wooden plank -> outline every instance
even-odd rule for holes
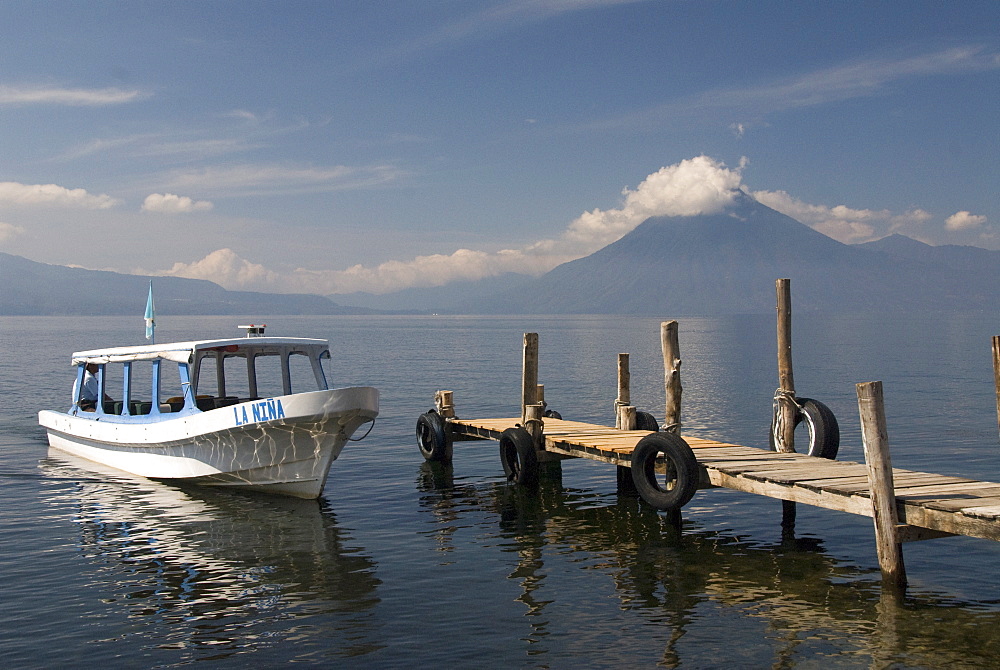
[[[973,516],[992,519],[996,519],[1000,518],[1000,506],[990,505],[991,506],[962,508],[961,513],[966,516]]]
[[[992,484],[989,482],[981,482],[970,480],[966,482],[941,485],[922,485],[902,487],[897,487],[897,496],[903,495],[908,496],[918,496],[927,493],[940,493],[944,494],[953,493],[967,493],[972,495],[987,494],[995,494],[1000,493],[1000,484]]]
[[[991,498],[973,498],[951,499],[944,499],[911,501],[929,509],[948,511],[964,512],[970,509],[986,509],[1000,505],[1000,497],[995,497]]]
[[[695,454],[699,462],[706,463],[727,462],[738,463],[742,462],[749,463],[801,463],[805,464],[806,462],[799,459],[793,458],[788,454],[777,454],[774,456],[750,453],[708,454],[700,452]]]

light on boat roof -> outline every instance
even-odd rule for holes
[[[247,338],[256,337],[263,337],[265,332],[266,324],[256,325],[250,324],[252,325],[243,325],[237,326],[241,329],[245,329],[247,332]]]

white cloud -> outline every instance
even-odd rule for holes
[[[909,210],[900,214],[887,210],[855,209],[844,205],[830,206],[809,204],[790,195],[784,191],[768,191],[762,190],[751,193],[757,201],[793,218],[834,239],[847,244],[859,243],[878,239],[890,233],[898,233],[919,239],[926,238],[925,225],[933,218],[931,214],[919,208]]]
[[[280,278],[278,274],[268,270],[260,265],[251,263],[241,258],[229,248],[214,251],[202,259],[191,264],[177,263],[169,270],[160,274],[213,281],[228,288],[275,288]]]
[[[586,130],[657,125],[682,118],[701,118],[716,112],[737,112],[747,118],[759,118],[775,112],[812,107],[880,94],[895,83],[909,79],[994,70],[1000,68],[1000,54],[976,45],[964,46],[899,58],[876,58],[849,62],[748,87],[707,90],[697,94],[667,101],[654,107],[601,121],[582,124],[581,128]]]
[[[337,294],[358,291],[385,293],[413,287],[436,287],[460,280],[476,280],[511,272],[538,276],[567,261],[586,256],[624,236],[651,216],[691,216],[722,213],[743,191],[742,172],[748,162],[744,158],[735,169],[704,155],[663,168],[647,176],[635,189],[624,188],[619,208],[589,210],[570,223],[560,235],[519,248],[494,251],[459,249],[450,254],[425,255],[402,261],[389,261],[373,267],[357,265],[344,270],[312,270],[300,268],[288,273],[279,273],[243,259],[228,249],[218,250],[191,264],[178,263],[164,274],[209,279],[230,289]],[[758,191],[751,193],[758,201],[844,243],[866,242],[896,232],[930,243],[938,242],[928,226],[934,217],[918,207],[904,212],[809,204],[783,191]],[[962,211],[948,218],[946,228],[956,231],[982,226],[987,219]]]
[[[24,233],[24,229],[16,225],[0,222],[0,243],[5,242]]]
[[[973,215],[968,211],[960,211],[948,217],[945,221],[945,229],[952,231],[968,230],[979,227],[986,223],[988,217],[980,215]]]
[[[70,161],[98,154],[104,157],[113,152],[125,157],[162,157],[181,158],[191,161],[200,160],[217,156],[247,151],[261,146],[250,142],[245,138],[209,139],[200,139],[181,141],[169,141],[158,135],[150,134],[141,134],[110,139],[97,138],[74,147],[54,158],[58,161]]]
[[[411,40],[397,44],[393,49],[383,52],[379,62],[384,63],[403,61],[417,53],[444,45],[485,36],[492,38],[500,31],[543,21],[563,14],[650,1],[646,0],[508,0],[478,8],[484,3],[466,3],[466,6],[474,8],[473,12],[459,17]]]
[[[874,221],[888,221],[893,215],[887,210],[852,209],[843,205],[831,207],[806,203],[783,191],[768,191],[760,190],[752,194],[757,201],[811,227],[828,236],[845,243],[851,243],[871,240],[875,234]]]
[[[361,166],[335,166],[322,168],[280,165],[263,165],[245,164],[219,168],[207,168],[190,172],[178,172],[167,178],[166,185],[175,190],[199,190],[232,195],[269,194],[287,194],[352,189],[376,185],[396,180],[402,172],[390,165]]]
[[[170,193],[162,194],[154,193],[146,197],[141,208],[142,211],[164,213],[185,213],[209,211],[213,209],[213,203],[206,201],[195,201],[186,196],[178,196]]]
[[[73,106],[103,106],[121,104],[135,101],[145,96],[141,91],[112,88],[95,89],[47,87],[22,87],[0,86],[0,105],[16,105],[43,104]]]
[[[300,269],[288,274],[278,274],[242,259],[228,249],[214,252],[199,261],[189,264],[177,263],[167,274],[213,280],[227,288],[332,294],[359,291],[384,293],[417,286],[439,286],[458,280],[475,280],[510,272],[539,275],[562,263],[587,255],[623,236],[652,215],[689,216],[722,212],[737,197],[743,164],[734,170],[706,156],[699,156],[651,173],[635,190],[625,188],[621,208],[586,212],[572,222],[558,238],[540,241],[520,249],[505,249],[494,252],[460,249],[449,255],[441,254],[422,256],[405,261],[390,261],[374,267],[355,266],[342,271],[317,271]]]
[[[108,209],[118,205],[121,201],[104,194],[98,195],[91,195],[83,188],[69,189],[54,184],[36,185],[31,185],[14,182],[0,182],[0,203],[19,205],[45,205],[79,209]]]
[[[603,211],[598,209],[585,213],[571,223],[558,243],[569,243],[584,256],[620,238],[651,216],[691,216],[721,212],[737,198],[741,182],[741,168],[733,170],[706,156],[699,156],[659,170],[651,174],[634,190],[623,189],[624,202],[621,208]]]

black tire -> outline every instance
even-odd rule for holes
[[[543,413],[543,417],[557,419],[561,420],[562,418],[561,414],[554,410],[547,410]]]
[[[691,448],[682,438],[672,433],[661,433],[657,432],[643,437],[632,452],[631,461],[632,477],[639,495],[650,505],[660,510],[678,510],[686,504],[698,489],[700,478],[700,468]],[[657,479],[656,464],[661,453],[666,466],[665,486],[661,486]]]
[[[833,412],[824,404],[817,400],[802,397],[796,399],[801,407],[795,417],[795,425],[805,422],[809,439],[808,449],[803,452],[811,456],[834,460],[839,452],[840,437],[839,424]],[[772,418],[772,425],[769,438],[769,447],[775,451],[774,426]]]
[[[500,458],[509,483],[528,486],[536,484],[538,480],[538,463],[533,438],[523,427],[512,427],[503,431],[499,444]]]
[[[421,415],[418,419],[416,426],[416,434],[418,449],[427,461],[447,461],[447,439],[444,419],[435,411],[431,410]]]
[[[637,411],[635,429],[655,432],[659,432],[659,424],[653,415],[647,412],[641,411]]]

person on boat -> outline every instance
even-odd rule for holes
[[[73,397],[83,411],[92,412],[96,410],[99,387],[97,375],[100,367],[95,363],[87,363],[86,370],[83,380],[82,387],[77,394],[76,381],[74,385]],[[114,401],[111,397],[105,394],[105,401]]]

